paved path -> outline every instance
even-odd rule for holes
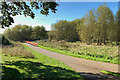
[[[37,47],[31,45],[26,43],[23,43],[26,45],[38,52],[44,54],[48,56],[56,59],[66,64],[72,68],[77,72],[78,72],[84,77],[89,80],[102,80],[97,78],[106,78],[105,80],[107,80],[108,77],[109,78],[115,78],[115,77],[101,73],[100,71],[105,70],[107,71],[118,72],[118,66],[117,64],[113,64],[101,62],[88,60],[80,58],[73,57],[57,53],[53,52]],[[116,79],[112,79],[114,80]],[[108,79],[109,80],[111,79]]]

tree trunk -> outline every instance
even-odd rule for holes
[[[97,41],[97,45],[99,45],[99,38]]]
[[[106,45],[105,38],[104,40],[104,44]]]

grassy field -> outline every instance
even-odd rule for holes
[[[69,43],[71,42],[64,42],[60,41],[62,42],[58,41],[60,42],[56,41],[42,40],[38,41],[33,41],[39,44],[39,47],[52,51],[63,54],[75,57],[83,58],[92,60],[97,61],[106,62],[111,63],[118,64],[118,46],[108,46],[102,45],[104,46],[99,46],[92,44],[94,45],[87,45],[83,43],[77,42]]]
[[[11,54],[4,54],[3,52],[2,57],[2,79],[5,80],[11,79],[13,80],[20,79],[22,80],[27,78],[28,79],[34,78],[36,80],[45,79],[49,80],[47,79],[54,79],[58,80],[59,77],[59,79],[62,78],[69,78],[78,79],[82,80],[82,76],[78,73],[76,72],[65,64],[55,59],[48,57],[33,50],[32,50],[28,47],[24,45],[24,49],[28,50],[29,51],[33,54],[33,57],[23,57],[24,55],[20,56],[22,55],[12,55],[11,57]]]

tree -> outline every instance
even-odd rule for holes
[[[51,42],[51,40],[55,40],[56,39],[56,35],[55,31],[50,31],[46,34],[48,34],[48,38]]]
[[[89,44],[91,44],[94,40],[93,39],[95,36],[95,30],[96,24],[95,26],[96,21],[95,20],[95,16],[93,10],[88,11],[90,12],[85,16],[85,28],[86,26],[84,34],[85,33],[86,34],[85,38],[86,36],[85,40],[86,38],[86,43]]]
[[[7,29],[4,33],[4,35],[10,39],[11,40],[12,40],[16,41],[21,40],[21,36],[20,38],[21,34],[20,29],[21,29],[21,25],[17,25],[11,29]]]
[[[117,31],[117,41],[116,40],[117,44],[120,44],[118,42],[120,42],[120,7],[116,15],[116,19]]]
[[[109,30],[109,36],[108,37],[112,45],[112,42],[117,42],[118,36],[117,38],[118,34],[118,26],[116,22],[116,20],[113,25],[113,27],[112,25],[110,29]]]
[[[6,29],[8,30],[4,31],[4,35],[11,40],[13,40],[12,30],[10,29]]]
[[[31,37],[32,30],[32,26],[24,25],[22,25],[21,28],[21,33],[20,38],[21,36],[23,41],[27,40],[31,40],[30,35]]]
[[[71,24],[71,26],[72,24],[75,29],[76,33],[76,41],[80,40],[79,37],[77,29],[77,27],[80,23],[81,22],[80,19],[76,19],[70,22]]]
[[[45,39],[47,38],[47,32],[43,26],[36,26],[32,29],[33,31],[32,32],[31,39],[35,40],[34,39],[36,40]]]
[[[11,45],[11,43],[4,35],[0,34],[0,43],[1,41],[0,45],[4,45],[2,46],[7,45]]]
[[[109,34],[109,30],[113,25],[114,21],[113,14],[109,7],[106,6],[106,4],[101,6],[97,9],[97,26],[98,30],[97,28],[98,32],[97,30],[98,37],[97,35],[98,39],[96,40],[98,40],[98,44],[102,45],[101,44],[103,43],[106,44],[106,40],[109,38],[107,37]]]
[[[79,36],[79,40],[80,40],[84,42],[84,40],[85,42],[83,33],[84,31],[83,32],[85,25],[85,17],[83,17],[80,19],[80,23],[78,24],[76,28]]]
[[[0,6],[2,16],[0,20],[0,22],[2,26],[2,28],[7,27],[8,27],[14,23],[14,21],[12,17],[13,16],[19,15],[30,16],[33,20],[35,16],[35,15],[33,11],[31,10],[33,9],[40,10],[40,13],[44,15],[48,15],[49,14],[49,10],[50,10],[54,13],[56,13],[57,9],[55,8],[59,5],[55,2],[30,2],[30,5],[29,5],[25,2],[1,2],[1,6],[0,4],[1,8]]]
[[[73,24],[74,27],[78,27],[76,26],[80,24],[80,19],[76,19],[72,21],[69,23]]]
[[[46,39],[47,37],[47,32],[43,26],[35,26],[33,29],[31,26],[25,25],[16,25],[16,26],[10,29],[10,28],[5,31],[4,34],[4,35],[10,39],[10,40],[19,41],[33,40],[35,40]]]
[[[82,18],[81,19],[80,23],[77,27],[77,30],[79,34],[80,40],[88,44],[90,44],[95,40],[93,39],[95,36],[95,26],[96,28],[95,22],[96,24],[95,16],[93,10],[90,10],[88,14],[86,14],[86,16]]]
[[[12,40],[17,41],[21,41],[30,40],[30,36],[32,31],[32,27],[25,25],[16,25],[16,26],[10,29],[7,29],[4,33],[5,36]]]
[[[72,41],[76,41],[77,35],[76,28],[73,26],[75,25],[73,25],[69,22],[65,20],[65,21],[62,20],[60,21],[55,24],[54,25],[54,30],[56,35],[56,39],[59,40]]]

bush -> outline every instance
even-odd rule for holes
[[[4,35],[0,34],[0,42],[2,42],[2,45],[10,45],[11,43]]]

